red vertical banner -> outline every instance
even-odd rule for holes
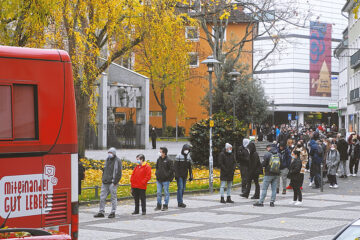
[[[332,25],[330,24],[315,22],[311,22],[310,25],[310,96],[331,97],[331,42],[332,44],[331,37]]]

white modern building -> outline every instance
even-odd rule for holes
[[[347,70],[348,80],[348,88],[347,109],[345,119],[345,127],[348,132],[356,131],[359,132],[360,110],[360,95],[359,91],[360,87],[360,20],[355,18],[353,11],[355,4],[355,0],[347,0],[345,4],[341,10],[348,15],[348,66]]]
[[[278,23],[280,29],[285,28],[280,34],[273,32],[266,36],[258,37],[254,43],[254,67],[258,61],[265,56],[274,45],[274,41],[280,41],[277,49],[269,55],[266,61],[260,64],[258,68],[254,70],[254,76],[260,80],[263,85],[266,95],[274,104],[269,110],[275,109],[275,124],[287,122],[290,116],[292,121],[297,119],[299,123],[318,123],[325,122],[338,123],[337,109],[330,109],[329,105],[336,108],[339,96],[339,61],[333,55],[333,51],[342,40],[342,33],[347,25],[347,19],[342,14],[342,10],[345,0],[297,0],[297,6],[293,6],[297,13],[292,21],[295,25],[282,21]],[[263,32],[261,23],[258,31]]]

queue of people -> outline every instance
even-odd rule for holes
[[[276,194],[286,194],[288,189],[293,189],[293,199],[289,204],[302,205],[302,192],[305,173],[310,172],[310,183],[308,187],[319,188],[324,182],[320,175],[328,177],[325,183],[329,183],[329,188],[339,188],[337,177],[344,178],[357,175],[360,156],[360,137],[353,132],[347,140],[340,133],[334,138],[324,136],[319,129],[314,130],[308,129],[301,131],[281,128],[276,140],[267,145],[265,154],[261,160],[256,149],[255,143],[246,138],[242,142],[235,154],[233,151],[233,146],[227,142],[218,157],[218,163],[220,170],[220,203],[234,203],[231,197],[231,190],[233,182],[235,169],[239,167],[242,179],[241,186],[242,192],[240,196],[247,199],[250,194],[252,183],[255,183],[255,191],[251,199],[258,200],[253,205],[257,207],[263,207],[269,186],[271,186],[270,206],[275,208]],[[154,211],[168,211],[170,196],[169,189],[170,183],[175,178],[177,185],[177,202],[179,208],[186,208],[183,198],[187,180],[192,181],[193,177],[192,170],[191,145],[184,144],[180,153],[176,157],[174,162],[168,158],[168,151],[166,147],[160,147],[159,154],[155,168],[157,192],[157,204]],[[111,195],[112,206],[109,218],[115,217],[117,202],[116,190],[122,175],[122,161],[117,157],[115,148],[110,147],[103,171],[99,211],[94,217],[104,217],[106,196]],[[146,215],[146,191],[148,182],[151,178],[151,167],[146,163],[144,155],[140,154],[136,158],[137,164],[133,171],[130,181],[135,204],[135,211],[131,214],[140,214],[140,201],[142,215]],[[259,176],[264,174],[261,191],[260,189]],[[350,158],[349,175],[346,167]],[[162,201],[163,191],[166,197]]]

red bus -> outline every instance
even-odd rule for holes
[[[71,64],[69,55],[64,51],[0,46],[0,205],[0,227],[7,218],[5,225],[9,227],[49,229],[67,233],[74,239],[78,239],[78,165],[76,108]]]

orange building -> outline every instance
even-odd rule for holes
[[[212,51],[206,39],[205,32],[200,28],[190,26],[186,28],[185,36],[189,41],[193,41],[194,47],[194,52],[191,53],[191,75],[190,79],[186,82],[186,89],[184,105],[185,115],[181,117],[178,114],[176,110],[176,103],[173,102],[173,98],[170,91],[165,91],[166,107],[167,105],[166,118],[167,126],[175,127],[177,125],[185,128],[185,134],[188,135],[191,127],[194,123],[208,117],[208,112],[201,104],[201,102],[208,90],[209,86],[207,66],[200,63],[210,55],[212,55]],[[245,15],[241,10],[233,10],[229,18],[229,23],[226,29],[225,38],[227,47],[230,47],[230,40],[235,38],[239,40],[243,38],[246,33],[246,29],[249,24],[249,16]],[[162,113],[161,108],[157,103],[152,91],[150,89],[150,125],[157,128],[162,128]],[[240,61],[249,65],[249,69],[252,69],[253,60],[252,51],[253,46],[252,41],[245,43]],[[215,81],[215,77],[213,72],[213,84]],[[212,29],[210,25],[208,29]]]

